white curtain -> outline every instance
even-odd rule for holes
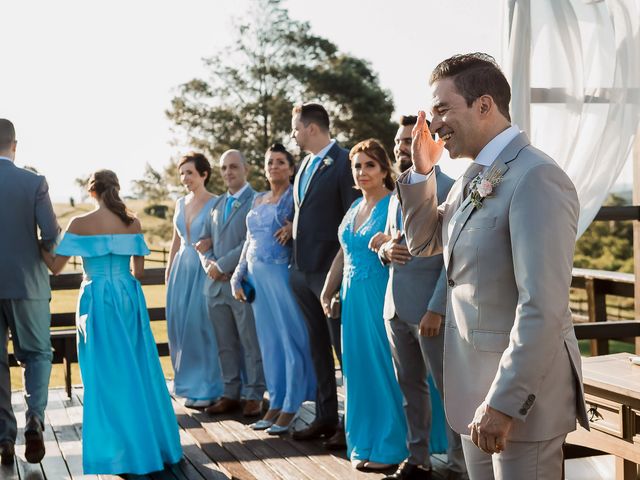
[[[512,85],[512,120],[528,133],[533,144],[554,158],[573,180],[579,196],[581,207],[578,236],[584,232],[597,213],[630,154],[640,117],[640,0],[505,0],[505,72]]]

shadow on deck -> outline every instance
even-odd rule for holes
[[[180,434],[184,457],[181,463],[145,476],[128,476],[123,478],[139,480],[325,480],[354,479],[380,480],[384,474],[358,472],[351,467],[344,452],[328,452],[317,442],[297,442],[288,437],[272,437],[264,432],[253,431],[248,426],[250,422],[239,414],[213,417],[200,411],[187,408],[174,399],[173,404],[180,427]],[[82,475],[82,417],[83,387],[74,387],[70,400],[62,387],[50,390],[49,405],[46,412],[45,440],[47,453],[41,464],[33,465],[25,462],[23,433],[25,404],[22,392],[13,392],[12,402],[19,424],[15,465],[10,467],[0,466],[0,480],[117,480],[124,477],[109,475]],[[588,459],[570,460],[566,462],[566,479],[614,479],[612,457],[593,457]],[[296,420],[295,428],[302,428],[314,419],[314,403],[306,402]],[[434,479],[444,479],[445,455],[433,455]]]

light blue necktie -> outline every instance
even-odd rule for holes
[[[403,229],[402,210],[400,205],[398,201],[396,213],[396,223],[397,229],[404,234]]]
[[[305,169],[300,178],[299,185],[299,195],[300,201],[302,201],[308,187],[309,182],[314,171],[316,166],[321,159],[321,157],[317,156],[313,158],[313,160],[308,163]]]
[[[227,195],[227,196],[223,218],[223,222],[226,222],[231,213],[234,201],[233,197],[229,195]]]

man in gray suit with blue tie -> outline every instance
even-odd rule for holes
[[[388,478],[392,480],[419,480],[431,478],[431,465],[429,453],[429,441],[432,419],[431,401],[427,375],[430,370],[438,390],[442,392],[444,333],[442,325],[446,309],[447,284],[442,255],[425,258],[412,258],[406,245],[402,223],[402,214],[397,195],[393,195],[390,201],[386,228],[384,234],[391,239],[382,245],[378,252],[381,261],[390,266],[390,275],[385,298],[384,315],[398,381],[403,394],[405,414],[407,421],[407,444],[410,454],[404,466]],[[411,168],[411,131],[417,120],[417,116],[402,116],[396,137],[394,152],[397,167],[403,172]],[[448,452],[448,465],[451,478],[463,478],[466,469],[459,435],[447,425]],[[444,201],[454,181],[436,167],[439,202]]]
[[[261,413],[261,403],[265,389],[262,361],[252,310],[248,304],[240,302],[233,297],[229,280],[239,261],[246,236],[246,216],[251,208],[255,192],[246,181],[248,170],[244,156],[238,150],[228,150],[220,158],[221,175],[229,191],[218,198],[210,213],[209,219],[205,224],[204,237],[209,237],[212,242],[211,248],[203,254],[203,265],[208,276],[205,288],[210,319],[213,323],[215,329],[224,384],[223,397],[205,410],[210,414],[219,414],[239,408],[241,395],[243,388],[241,376],[243,364],[246,371],[246,382],[244,386],[244,393],[246,397],[243,413],[246,417],[256,416]]]
[[[0,460],[3,465],[11,465],[14,461],[14,446],[17,434],[17,424],[11,405],[11,386],[7,347],[8,333],[11,332],[15,356],[24,368],[24,385],[26,396],[25,457],[29,463],[38,463],[44,457],[45,449],[42,434],[45,408],[47,403],[52,356],[50,338],[50,315],[49,304],[51,296],[48,271],[40,256],[40,248],[52,249],[60,231],[48,193],[48,186],[44,177],[14,165],[17,144],[14,126],[9,120],[0,119],[0,224],[7,227],[0,239],[0,342]]]

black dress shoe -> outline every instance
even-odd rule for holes
[[[32,416],[27,421],[24,434],[25,436],[25,457],[28,463],[40,463],[45,454],[45,447],[43,439],[43,426],[40,420]]]
[[[336,427],[333,425],[321,423],[315,423],[315,422],[305,429],[293,431],[292,438],[299,441],[305,441],[317,439],[323,437],[329,437],[333,435],[336,431]]]
[[[322,443],[324,447],[329,450],[341,450],[346,449],[346,439],[344,430],[341,428],[336,430],[335,434],[327,440]]]
[[[9,441],[5,441],[0,444],[0,463],[3,465],[12,465],[14,462],[15,454],[14,443]]]
[[[403,467],[397,471],[392,475],[386,477],[382,480],[432,480],[432,470],[424,467],[408,463],[406,463]]]

